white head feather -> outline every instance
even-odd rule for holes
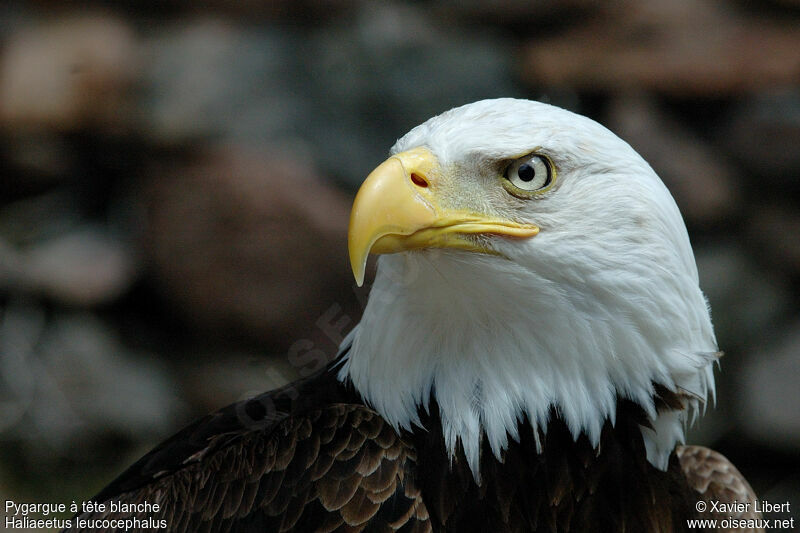
[[[617,397],[632,399],[646,410],[654,429],[642,428],[650,463],[665,470],[670,453],[683,436],[686,412],[657,414],[653,401],[653,383],[687,390],[702,402],[715,393],[711,362],[717,347],[705,298],[699,288],[697,270],[685,226],[671,195],[649,165],[626,143],[595,121],[549,105],[521,99],[484,100],[448,111],[411,130],[394,145],[392,154],[424,145],[435,154],[443,168],[457,169],[461,180],[486,180],[490,161],[512,158],[535,150],[550,156],[558,172],[555,186],[540,198],[525,200],[487,196],[479,201],[497,211],[504,203],[514,219],[537,224],[542,232],[530,239],[491,238],[490,245],[504,257],[460,251],[435,249],[382,256],[362,322],[346,342],[353,342],[341,373],[386,420],[403,429],[419,423],[418,410],[427,406],[432,394],[438,402],[447,446],[452,455],[460,440],[476,479],[482,438],[499,459],[510,438],[518,438],[518,422],[525,416],[544,432],[551,407],[555,407],[576,439],[582,432],[597,446],[604,421],[614,422]]]

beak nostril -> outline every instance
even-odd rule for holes
[[[413,183],[418,186],[423,188],[427,188],[429,185],[426,179],[420,175],[416,173],[411,173],[410,178]]]

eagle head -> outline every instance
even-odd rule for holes
[[[446,444],[451,455],[461,444],[475,476],[484,443],[500,459],[510,437],[517,440],[519,422],[525,418],[544,432],[552,412],[557,412],[576,439],[583,433],[596,446],[606,420],[613,422],[618,399],[636,401],[650,417],[650,427],[642,427],[649,461],[663,470],[676,443],[682,441],[686,414],[699,408],[714,391],[712,365],[717,349],[707,303],[698,285],[697,270],[685,226],[675,201],[651,167],[625,142],[591,119],[546,104],[516,99],[484,100],[447,111],[412,129],[395,144],[388,159],[367,176],[354,201],[349,230],[350,259],[357,282],[362,284],[368,254],[382,254],[361,323],[349,337],[350,349],[340,372],[381,415],[397,427],[412,428],[433,399],[438,403]],[[653,400],[655,384],[687,393],[687,410],[658,413]]]

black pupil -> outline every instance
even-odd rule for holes
[[[525,182],[529,182],[534,179],[536,173],[534,168],[530,164],[526,163],[519,167],[518,172],[518,176],[521,180]]]

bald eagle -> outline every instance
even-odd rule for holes
[[[355,279],[362,284],[368,254],[382,254],[361,323],[345,339],[335,360],[319,373],[201,418],[147,454],[93,498],[106,507],[74,517],[72,530],[121,529],[123,520],[148,520],[173,532],[325,531],[489,532],[556,531],[685,531],[691,519],[717,517],[711,502],[748,502],[748,507],[727,514],[758,528],[753,489],[730,462],[707,448],[683,445],[685,425],[714,398],[713,362],[720,356],[686,229],[676,204],[654,171],[629,145],[592,120],[546,104],[516,99],[484,100],[447,111],[412,129],[393,146],[390,157],[367,177],[354,200],[349,230],[349,252]]]

